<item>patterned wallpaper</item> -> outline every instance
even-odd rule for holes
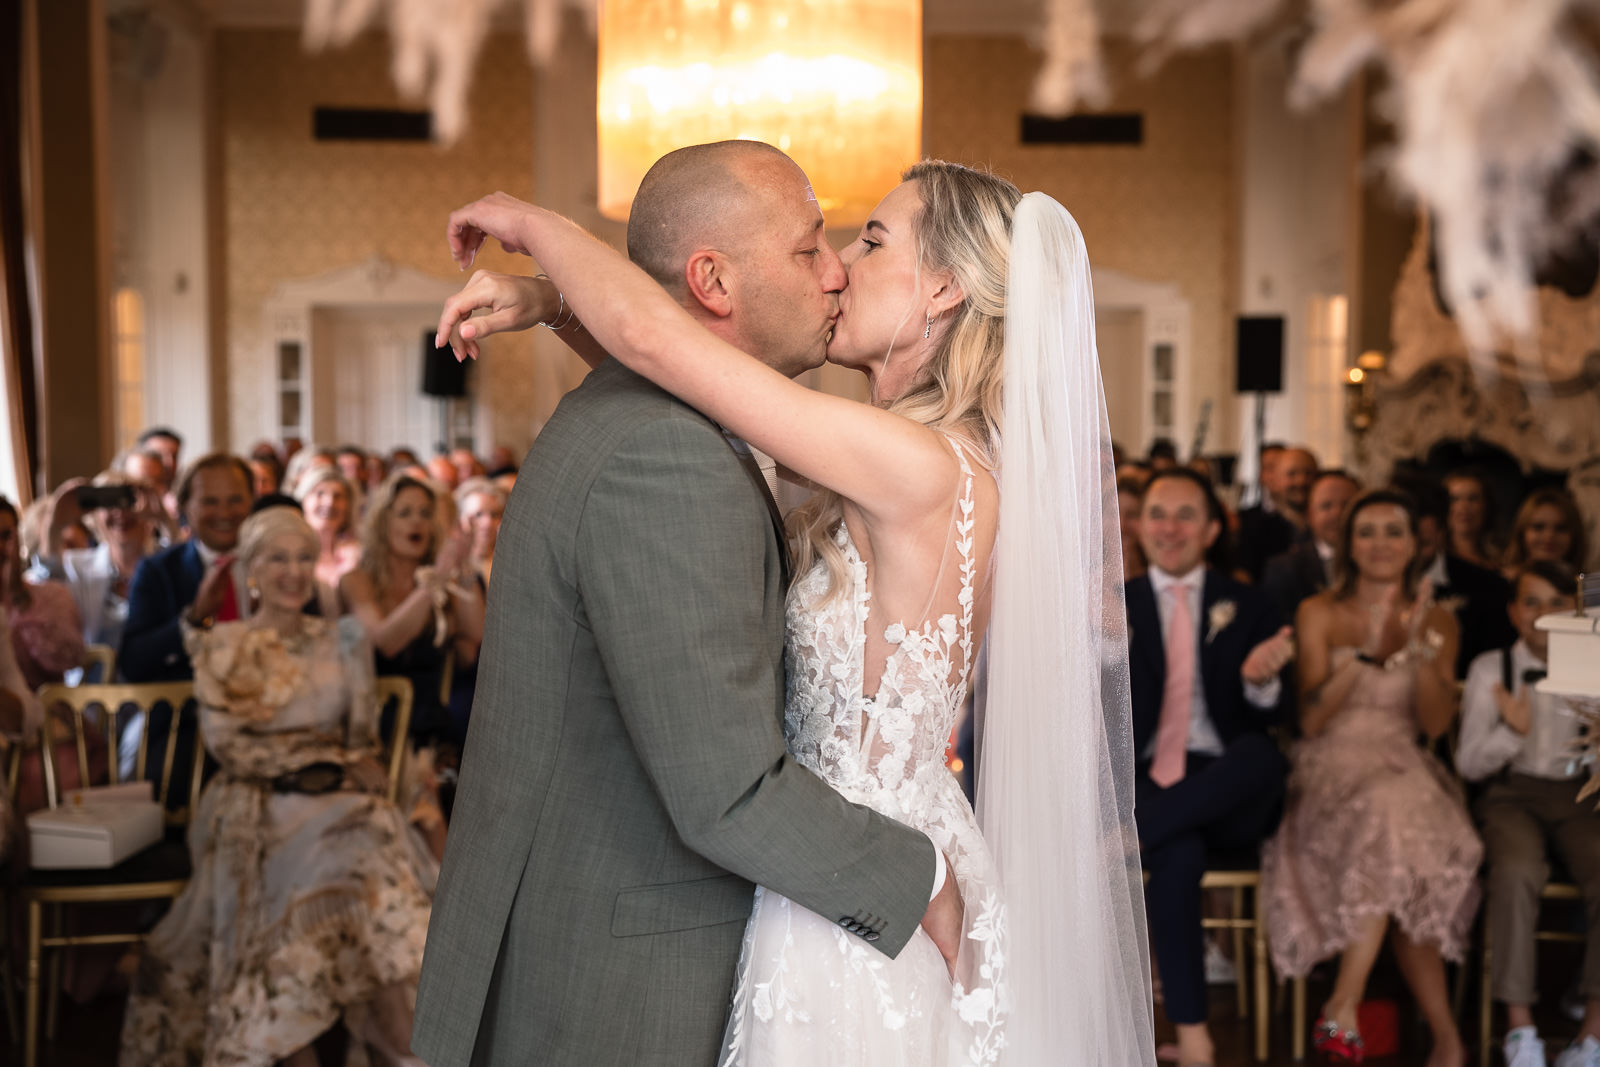
[[[1143,146],[1022,146],[1019,125],[1040,55],[1015,38],[935,38],[925,50],[925,154],[965,163],[984,162],[1025,191],[1042,190],[1057,198],[1073,213],[1084,233],[1092,262],[1146,281],[1177,284],[1192,306],[1193,409],[1208,397],[1216,401],[1210,448],[1235,440],[1232,341],[1237,272],[1233,74],[1229,54],[1221,49],[1171,58],[1153,77],[1139,77],[1131,50],[1111,48],[1106,56],[1116,94],[1106,110],[1144,115]]]
[[[259,393],[270,372],[261,304],[279,282],[314,277],[380,254],[400,265],[451,281],[460,279],[447,254],[443,234],[448,211],[497,188],[526,198],[533,194],[533,78],[519,37],[498,37],[487,42],[475,77],[471,130],[449,151],[429,145],[315,141],[310,137],[313,106],[406,107],[391,85],[387,39],[368,36],[332,54],[306,55],[295,32],[241,30],[218,33],[216,55],[225,222],[226,304],[230,444],[241,449],[274,432],[273,413]],[[574,373],[570,367],[536,367],[529,338],[504,338],[479,370],[478,394],[488,406],[492,440],[524,449]],[[526,271],[526,258],[507,256],[496,248],[480,256],[480,266]],[[398,442],[367,442],[385,448]]]

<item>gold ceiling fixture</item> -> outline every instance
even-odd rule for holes
[[[806,172],[830,226],[859,226],[882,196],[898,183],[900,172],[920,157],[922,24],[920,0],[606,0],[600,10],[598,112],[600,210],[609,218],[625,220],[638,185],[649,166],[666,152],[688,145],[728,139],[761,139],[787,152]]]

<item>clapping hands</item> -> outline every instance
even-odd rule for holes
[[[1253,648],[1245,659],[1241,669],[1241,676],[1246,683],[1254,685],[1266,685],[1295,657],[1294,629],[1290,626],[1283,626],[1274,635]]]

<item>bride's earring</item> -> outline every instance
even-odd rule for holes
[[[933,317],[931,313],[926,315],[926,320],[924,338],[927,339],[931,336],[931,329],[933,321]]]

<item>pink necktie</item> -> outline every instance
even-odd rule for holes
[[[1172,786],[1184,777],[1192,705],[1196,644],[1187,587],[1175,585],[1167,589],[1171,604],[1166,643],[1166,674],[1154,756],[1150,771],[1150,778],[1163,789]]]

